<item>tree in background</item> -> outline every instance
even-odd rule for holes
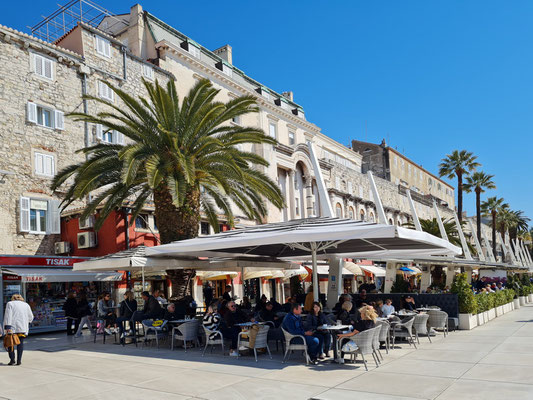
[[[496,243],[497,221],[497,217],[498,213],[505,204],[503,198],[499,198],[495,196],[489,198],[481,204],[481,209],[482,215],[491,217],[492,233],[492,240],[493,254],[496,255]]]
[[[481,242],[481,193],[483,193],[488,189],[496,189],[496,185],[494,183],[492,179],[495,175],[490,175],[480,171],[479,172],[475,172],[470,176],[468,176],[465,184],[463,189],[467,192],[471,192],[474,191],[476,195],[476,214],[477,236],[479,241]]]

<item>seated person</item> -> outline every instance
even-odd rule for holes
[[[342,309],[342,304],[347,301],[351,301],[352,300],[351,295],[347,294],[343,294],[339,296],[339,300],[335,305],[332,310],[335,314],[339,313]]]
[[[415,311],[416,309],[416,305],[413,297],[408,295],[403,298],[403,308],[410,311]]]
[[[141,295],[144,301],[144,306],[142,312],[142,319],[157,319],[163,317],[164,311],[159,303],[155,297],[151,295],[146,291],[142,291]]]
[[[260,299],[260,300],[256,305],[254,310],[256,314],[257,313],[264,309],[266,305],[267,301],[267,297],[263,294]]]
[[[250,310],[252,309],[252,305],[249,299],[249,297],[245,296],[244,296],[242,301],[239,307],[242,310]]]
[[[241,332],[241,328],[237,324],[241,323],[248,322],[248,318],[246,316],[241,310],[237,309],[236,305],[234,301],[229,301],[227,304],[227,309],[224,315],[224,325],[221,330],[224,336],[225,337],[231,339],[230,356],[238,357],[239,355],[237,347],[238,338],[238,334]]]
[[[273,306],[273,312],[276,313],[281,312],[282,310],[282,305],[273,298],[272,299],[271,297],[270,302]]]
[[[363,305],[367,305],[367,293],[365,289],[362,289],[359,294],[359,295],[356,300],[355,303],[357,309],[361,308]]]
[[[320,342],[318,338],[314,336],[312,330],[304,331],[303,325],[301,317],[302,311],[302,305],[295,303],[291,303],[291,310],[285,317],[282,323],[282,328],[289,333],[293,335],[302,335],[304,338],[307,345],[309,357],[311,358],[311,362],[316,365],[318,363],[317,359],[320,348]],[[294,343],[299,339],[293,339]]]
[[[342,304],[342,308],[340,312],[336,315],[336,320],[340,320],[342,325],[351,325],[355,323],[356,318],[352,318],[350,314],[351,310],[352,312],[353,305],[352,303],[347,301]]]
[[[291,303],[292,305],[295,301],[294,298],[290,297],[288,299],[287,297],[285,304],[282,305],[282,309],[281,311],[286,313],[290,313],[291,311]]]
[[[120,339],[122,340],[124,336],[124,325],[126,321],[131,321],[134,313],[137,311],[137,302],[134,298],[133,292],[128,290],[124,294],[124,300],[120,303],[119,314],[119,318],[117,318],[117,324],[119,325]],[[132,325],[130,322],[130,330],[132,329]]]
[[[260,320],[265,322],[269,321],[274,323],[275,327],[279,327],[282,321],[277,317],[273,310],[273,305],[271,302],[267,302],[265,306],[265,308],[260,311],[259,310],[258,316]]]
[[[176,305],[173,303],[169,303],[167,307],[166,308],[163,318],[164,319],[169,321],[173,321],[177,320],[184,319],[184,314],[181,314],[176,311]]]
[[[161,305],[167,304],[168,302],[165,298],[163,293],[159,290],[157,289],[153,292],[153,296],[160,304]]]
[[[97,306],[97,316],[105,321],[105,333],[109,335],[112,334],[111,325],[116,329],[116,318],[114,302],[111,298],[110,292],[104,292],[103,297],[98,301]]]
[[[338,336],[339,339],[346,337],[352,337],[358,333],[375,327],[375,323],[377,319],[377,314],[372,306],[364,306],[358,310],[361,316],[361,320],[357,322],[354,326],[355,329],[351,332],[340,334]]]
[[[330,349],[331,341],[331,334],[326,331],[321,331],[317,329],[321,326],[330,324],[326,315],[322,311],[322,305],[318,302],[314,302],[313,307],[310,313],[307,317],[304,323],[304,329],[307,331],[312,331],[315,337],[319,338],[319,358],[324,358],[324,356],[327,356]]]
[[[376,312],[379,318],[383,316],[382,305],[383,307],[383,300],[379,299],[377,301],[372,303],[372,306]]]
[[[211,331],[218,331],[220,327],[220,323],[222,319],[220,315],[217,310],[217,302],[213,302],[208,306],[207,313],[204,315],[202,323],[205,328]],[[214,339],[219,338],[219,335],[211,333],[210,335],[210,339]]]
[[[381,305],[382,315],[384,318],[387,318],[396,311],[393,305],[392,304],[392,300],[390,299],[386,299],[385,304]]]

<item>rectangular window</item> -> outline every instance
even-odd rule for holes
[[[289,139],[289,145],[294,145],[295,143],[295,133],[291,131],[290,130],[288,135]]]
[[[188,50],[191,55],[197,58],[200,58],[201,52],[201,50],[197,47],[189,43],[188,46]]]
[[[95,124],[95,132],[96,142],[103,142],[111,144],[117,144],[124,145],[124,135],[121,133],[114,130],[106,130],[101,124]]]
[[[238,125],[242,124],[241,123],[241,118],[240,116],[236,116],[232,118],[232,122]]]
[[[348,193],[351,194],[353,193],[353,184],[350,180],[348,183]]]
[[[32,199],[28,197],[20,197],[19,205],[20,217],[20,221],[19,230],[22,232],[27,232],[39,234],[60,234],[60,208],[59,210],[60,200],[52,200]]]
[[[109,40],[105,39],[104,38],[97,35],[95,37],[95,42],[96,52],[101,55],[105,57],[111,57],[111,45]]]
[[[341,182],[340,177],[336,176],[338,177],[335,177],[335,188],[338,190],[342,189],[341,188]]]
[[[37,106],[37,124],[43,126],[51,128],[53,128],[53,110],[41,106]]]
[[[135,227],[138,229],[148,229],[148,215],[146,214],[140,214],[136,217],[135,222]]]
[[[106,83],[102,81],[98,81],[98,94],[100,98],[113,102],[114,100],[114,93],[112,89]]]
[[[44,154],[36,152],[34,154],[35,174],[49,177],[53,177],[55,174],[55,164],[53,155]]]
[[[205,222],[201,222],[200,227],[200,234],[203,235],[209,235],[209,223]]]
[[[53,80],[54,76],[54,72],[55,62],[48,58],[41,55],[36,54],[32,54],[33,64],[33,70],[35,74],[46,79]]]
[[[230,77],[232,77],[232,68],[228,66],[223,63],[222,66],[222,72],[226,75]]]
[[[145,64],[143,64],[143,69],[142,67],[143,72],[143,76],[151,80],[155,79],[154,78],[154,70],[152,66]]]
[[[276,124],[271,122],[270,124],[269,122],[269,135],[274,138],[277,138],[277,126]]]
[[[46,200],[40,200],[30,199],[30,232],[39,233],[47,233],[47,225],[46,227],[48,203]]]

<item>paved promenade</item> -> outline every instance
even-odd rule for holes
[[[144,399],[154,398],[169,399],[277,399],[281,398],[337,400],[350,399],[380,400],[423,399],[456,400],[533,399],[533,306],[527,306],[507,314],[469,332],[461,331],[452,332],[445,340],[440,333],[431,344],[423,337],[417,351],[405,344],[385,356],[385,362],[377,370],[370,361],[370,372],[365,372],[362,364],[304,366],[295,354],[291,363],[281,365],[279,352],[274,354],[274,361],[261,354],[258,364],[250,357],[232,358],[218,354],[202,357],[198,351],[144,349],[110,344],[94,343],[81,339],[67,339],[64,334],[32,337],[28,340],[22,366],[7,366],[8,356],[3,352],[0,368],[0,398],[13,399]]]

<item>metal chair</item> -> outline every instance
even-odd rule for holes
[[[403,321],[405,322],[394,324],[391,329],[392,337],[392,347],[395,348],[395,341],[396,337],[403,337],[407,339],[408,343],[413,345],[416,350],[416,344],[413,338],[412,331],[414,320],[414,316],[407,319]]]
[[[390,325],[388,321],[378,321],[375,326],[381,325],[381,328],[379,336],[379,341],[385,343],[386,352],[388,355],[390,344]]]
[[[93,342],[96,343],[97,337],[97,335],[102,335],[103,339],[103,344],[107,343],[106,342],[106,336],[110,336],[105,331],[106,320],[102,318],[97,318],[93,321],[95,321],[95,325],[94,326],[92,325],[93,328],[94,336]],[[114,337],[115,342],[117,342],[117,339],[116,330],[112,330],[114,331],[111,333]],[[100,326],[101,331],[99,333],[99,324]],[[92,324],[92,323],[91,319],[88,321]]]
[[[420,344],[419,337],[420,334],[425,335],[428,337],[430,344],[431,342],[431,338],[429,334],[428,325],[429,314],[417,314],[414,319],[413,326],[413,327],[415,331],[415,337],[418,343],[419,344]]]
[[[222,332],[218,330],[210,330],[203,326],[204,331],[205,335],[205,346],[202,352],[202,356],[204,356],[206,350],[209,345],[211,345],[211,352],[212,352],[215,345],[219,345],[220,344],[222,348],[223,355],[225,355],[224,344],[224,338]]]
[[[360,332],[353,336],[346,338],[341,339],[341,341],[339,345],[342,352],[343,343],[347,341],[352,341],[356,344],[357,348],[351,352],[343,352],[351,355],[353,361],[355,361],[355,357],[359,354],[361,355],[366,371],[368,371],[367,361],[364,356],[366,354],[372,354],[377,368],[379,367],[379,363],[374,351],[374,337],[376,333],[376,328],[372,328],[365,331]]]
[[[268,344],[268,334],[270,327],[269,325],[262,325],[257,333],[255,340],[254,347],[250,347],[249,342],[249,338],[243,338],[244,335],[248,335],[249,332],[244,331],[239,333],[238,340],[237,349],[240,349],[241,345],[241,342],[250,349],[253,349],[256,363],[258,361],[257,356],[257,349],[266,348],[271,360],[272,356]]]
[[[304,336],[300,335],[293,335],[286,331],[285,329],[281,328],[285,338],[285,353],[283,358],[282,363],[284,363],[286,359],[288,360],[290,356],[290,351],[295,350],[303,350],[305,357],[307,366],[309,363],[309,359],[306,342]],[[292,343],[292,341],[297,338],[301,338],[302,343]]]
[[[154,339],[159,350],[159,341],[164,339],[168,337],[168,332],[166,329],[167,320],[163,321],[162,325],[158,326],[153,326],[153,321],[148,320],[144,320],[142,323],[145,334],[142,343],[142,348],[144,348],[145,343],[148,341],[152,342]]]
[[[199,320],[195,319],[190,321],[183,323],[178,326],[173,326],[171,334],[171,351],[174,347],[174,343],[176,339],[183,341],[185,352],[187,352],[187,341],[195,341],[198,347],[200,346],[198,338]]]
[[[428,313],[429,316],[428,323],[429,328],[438,329],[442,329],[446,338],[448,331],[448,314],[443,311],[433,310],[429,310]]]

